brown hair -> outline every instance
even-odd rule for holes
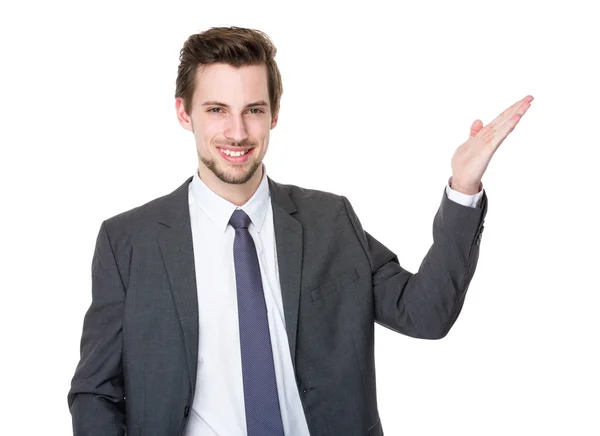
[[[196,73],[201,66],[216,63],[225,63],[235,67],[265,64],[268,72],[267,79],[272,118],[275,117],[279,110],[280,99],[283,91],[280,72],[275,60],[276,48],[268,36],[263,32],[257,30],[231,26],[233,27],[214,27],[200,33],[192,35],[187,39],[180,52],[180,62],[177,75],[175,97],[183,98],[185,111],[190,114],[195,85]]]

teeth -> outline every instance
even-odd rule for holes
[[[238,157],[246,154],[248,152],[246,151],[238,151],[234,152],[226,149],[223,149],[224,154],[228,155],[229,156]]]

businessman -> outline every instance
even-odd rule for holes
[[[92,302],[84,318],[80,359],[67,396],[75,435],[184,436],[335,436],[384,435],[377,406],[374,358],[374,322],[414,338],[439,339],[445,336],[458,317],[477,264],[488,201],[481,180],[493,154],[529,108],[533,97],[529,95],[515,103],[485,127],[476,119],[465,143],[459,146],[451,160],[452,172],[433,221],[433,243],[415,274],[400,266],[397,256],[363,228],[347,197],[279,183],[268,177],[263,160],[269,145],[269,133],[277,124],[283,84],[275,59],[276,49],[265,33],[247,28],[214,28],[189,37],[181,51],[175,93],[176,116],[182,127],[194,135],[198,158],[198,171],[169,194],[108,219],[101,223],[92,262]]]

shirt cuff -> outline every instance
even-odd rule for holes
[[[483,184],[480,185],[480,190],[478,193],[471,195],[462,193],[452,189],[450,186],[450,180],[449,180],[446,188],[446,192],[449,199],[464,206],[474,208],[478,208],[478,203],[481,198],[483,194]]]

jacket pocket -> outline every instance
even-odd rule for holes
[[[345,286],[359,278],[358,272],[354,267],[331,280],[319,286],[312,291],[311,292],[311,298],[313,302],[318,300],[326,296],[336,292],[341,289]]]

